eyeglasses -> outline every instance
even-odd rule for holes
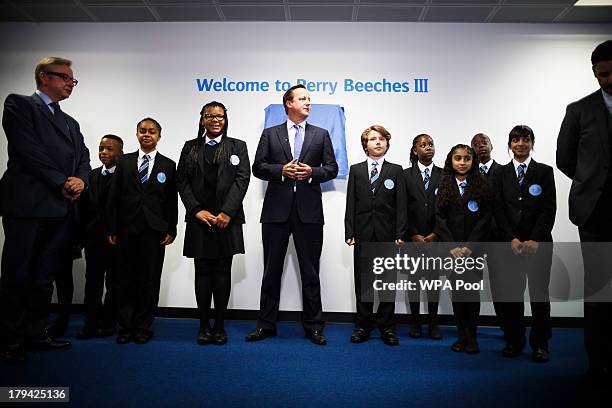
[[[49,71],[43,71],[45,74],[50,75],[56,76],[60,78],[65,82],[73,81],[72,82],[75,87],[77,85],[79,81],[73,77],[71,77],[68,75],[64,73],[55,72]]]
[[[223,121],[225,118],[225,116],[220,114],[204,114],[203,117],[207,120],[212,120],[214,119],[218,121]]]

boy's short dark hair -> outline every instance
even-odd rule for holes
[[[102,139],[107,138],[107,139],[111,139],[117,141],[123,148],[124,143],[122,139],[118,136],[113,134],[107,134],[102,137]]]

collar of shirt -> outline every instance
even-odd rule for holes
[[[530,156],[523,162],[526,166],[526,167],[524,172],[526,173],[529,167],[530,161],[531,161],[531,157]],[[521,163],[520,163],[514,159],[512,159],[513,164],[515,169],[515,171],[518,175],[518,168]]]
[[[304,121],[300,123],[295,123],[289,119],[287,119],[287,127],[289,134],[295,136],[295,129],[292,127],[297,124],[298,125],[303,129],[301,130],[305,130],[306,122],[307,121]]]
[[[115,172],[116,166],[116,165],[113,166],[109,168],[105,168],[107,167],[104,165],[102,167],[102,171],[106,170],[109,174],[113,174]]]
[[[46,105],[51,112],[52,113],[54,113],[54,109],[49,105],[53,102],[51,98],[47,95],[41,91],[37,89],[35,92],[41,99]]]
[[[372,168],[372,163],[376,162],[378,164],[377,167],[379,173],[380,173],[382,166],[385,160],[384,157],[381,158],[377,160],[373,160],[373,159],[369,157],[367,158],[368,170],[368,175]]]
[[[486,171],[487,175],[490,170],[494,160],[492,159],[491,159],[486,163],[484,164],[480,163],[479,166],[480,169],[483,165],[487,167]]]
[[[214,140],[217,144],[221,142],[221,138],[224,136],[221,134],[214,138],[209,138],[207,134],[205,136],[205,143],[207,144],[212,140]]]
[[[139,162],[143,160],[144,155],[147,154],[149,157],[149,162],[153,162],[155,159],[155,158],[157,151],[155,150],[149,153],[144,153],[140,148],[138,151],[138,160]]]
[[[429,174],[430,178],[432,176],[433,166],[433,162],[428,166],[426,166],[417,161],[417,165],[424,180],[424,171],[426,168],[429,169]]]
[[[602,89],[601,91],[603,95],[603,98],[608,110],[609,110],[612,115],[612,95],[609,94]]]
[[[458,188],[460,188],[459,185],[463,182],[465,182],[467,187],[467,179],[467,178],[463,180],[458,180],[460,179],[455,178]]]

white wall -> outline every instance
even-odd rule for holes
[[[81,81],[70,99],[63,103],[63,109],[79,120],[85,140],[92,153],[92,168],[99,165],[96,153],[100,136],[115,132],[126,140],[125,152],[136,150],[135,125],[142,117],[153,116],[164,126],[159,151],[177,161],[183,142],[196,136],[200,106],[213,99],[221,101],[229,108],[230,135],[246,140],[252,160],[263,125],[263,109],[270,103],[281,103],[282,92],[252,93],[198,93],[196,78],[223,78],[264,81],[306,79],[314,81],[339,81],[339,87],[345,77],[365,81],[409,81],[419,77],[429,78],[429,94],[404,94],[346,93],[339,89],[334,95],[313,91],[313,103],[331,103],[345,106],[349,164],[364,160],[358,137],[363,129],[376,122],[385,126],[393,135],[388,160],[407,166],[411,139],[422,131],[433,135],[437,149],[435,161],[440,166],[450,146],[459,142],[468,142],[473,134],[483,131],[491,136],[494,146],[493,157],[504,164],[509,160],[505,147],[508,132],[515,124],[528,124],[536,132],[535,160],[554,165],[556,136],[567,104],[597,89],[590,67],[590,54],[597,43],[611,37],[610,28],[598,25],[337,23],[140,23],[26,24],[0,24],[1,45],[0,96],[13,92],[27,94],[34,91],[33,68],[39,59],[50,54],[73,59],[75,76]],[[352,252],[343,242],[343,223],[346,180],[335,180],[323,197],[326,221],[321,270],[323,305],[325,311],[354,311]],[[262,266],[262,251],[259,219],[264,189],[262,181],[253,178],[244,202],[247,220],[244,230],[246,254],[235,256],[231,308],[258,309]],[[183,209],[181,205],[178,239],[167,251],[160,300],[160,306],[195,307],[192,261],[182,257]],[[568,222],[567,197],[570,181],[556,171],[559,210],[553,235],[556,241],[578,241],[576,228]],[[290,244],[281,302],[282,310],[301,310],[301,302],[295,252]],[[578,316],[583,313],[578,304],[554,304],[552,313],[559,316]],[[76,303],[82,301],[84,262],[75,263]],[[0,138],[0,172],[6,169],[7,153],[6,138]]]

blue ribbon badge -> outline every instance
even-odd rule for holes
[[[240,160],[238,156],[236,155],[231,155],[230,160],[231,164],[235,166],[238,166],[240,162]]]
[[[166,181],[166,176],[164,172],[159,172],[157,175],[157,179],[159,183],[165,183]]]
[[[535,197],[539,196],[542,192],[543,191],[541,186],[538,184],[532,184],[529,188],[528,190],[531,195]]]
[[[384,181],[384,185],[387,189],[391,190],[393,189],[395,185],[393,180],[389,179],[387,179]]]
[[[476,212],[480,209],[479,208],[478,202],[474,201],[475,200],[470,200],[467,205],[467,206],[470,211],[475,213]]]

